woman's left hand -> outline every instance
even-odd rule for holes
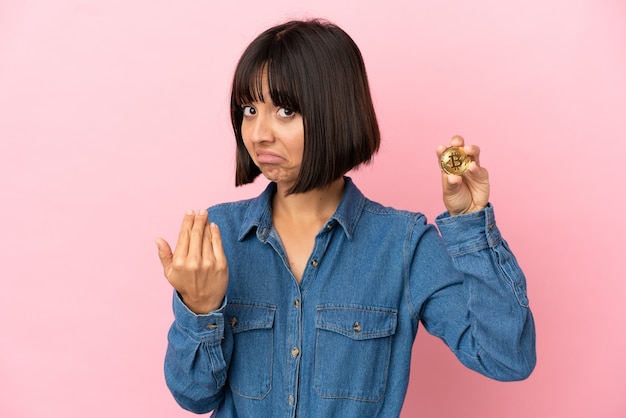
[[[472,160],[467,170],[460,176],[447,174],[442,172],[443,198],[444,203],[448,211],[451,216],[479,211],[483,209],[487,204],[489,200],[489,180],[488,171],[484,168],[480,166],[479,158],[480,150],[478,146],[474,145],[465,146],[463,137],[457,135],[453,137],[450,142],[450,146],[463,147],[464,151]],[[441,144],[437,149],[437,154],[439,158],[443,152],[447,147]]]

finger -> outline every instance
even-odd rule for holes
[[[470,163],[470,164],[466,173],[468,173],[473,181],[482,182],[487,181],[489,177],[488,170],[478,164],[478,163],[474,161]]]
[[[448,174],[442,172],[442,176],[441,179],[443,196],[450,196],[455,194],[459,189],[462,182],[462,177]]]
[[[463,147],[466,154],[470,156],[470,157],[476,164],[480,166],[480,158],[479,160],[480,152],[480,148],[476,145],[468,145]]]
[[[459,135],[456,135],[452,137],[450,141],[450,146],[460,147],[464,146],[464,139],[463,137]]]
[[[443,173],[443,186],[445,194],[452,194],[456,192],[460,188],[463,181],[462,177],[457,175],[447,174]]]
[[[442,153],[449,147],[453,146],[458,147],[463,147],[464,145],[464,141],[463,137],[459,135],[456,135],[452,137],[450,141],[450,145],[445,145],[441,144],[437,147],[436,152],[438,157],[441,157]]]
[[[202,260],[212,262],[214,259],[213,249],[212,242],[212,235],[211,226],[207,216],[207,220],[205,224],[204,230],[202,250]]]
[[[221,235],[219,228],[214,222],[210,224],[212,240],[211,240],[213,253],[215,257],[218,267],[223,267],[227,264],[222,242]]]
[[[202,251],[204,231],[207,220],[207,213],[205,209],[200,209],[193,219],[193,224],[190,235],[189,244],[189,248],[188,257],[193,257],[199,261],[202,256]]]
[[[158,238],[155,240],[156,246],[157,244],[158,255],[162,265],[165,271],[169,269],[172,263],[173,256],[171,248],[167,242],[163,238]]]
[[[188,253],[189,247],[189,239],[191,228],[193,224],[194,216],[194,212],[188,209],[183,219],[183,220],[179,234],[178,239],[174,253],[175,256],[186,257]]]

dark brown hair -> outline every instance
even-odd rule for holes
[[[332,23],[320,20],[292,21],[270,28],[257,37],[245,50],[239,61],[234,74],[231,98],[231,120],[237,143],[236,170],[236,186],[252,182],[260,173],[244,146],[241,131],[243,112],[242,105],[257,101],[264,101],[262,90],[263,72],[267,74],[270,98],[275,105],[288,108],[301,114],[304,122],[304,152],[299,177],[289,193],[301,193],[326,186],[350,170],[370,161],[379,148],[380,134],[372,102],[363,58],[357,46],[347,33]]]

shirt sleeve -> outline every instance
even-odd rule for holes
[[[424,272],[414,285],[413,294],[418,295],[420,318],[428,332],[441,338],[452,350],[462,363],[471,369],[494,379],[505,381],[521,380],[527,378],[534,368],[536,361],[535,338],[535,327],[526,292],[526,279],[514,256],[496,225],[493,208],[489,205],[481,211],[452,217],[445,213],[436,218],[436,222],[442,237],[432,228],[421,234],[412,262],[417,271]]]
[[[226,298],[219,310],[203,315],[197,315],[190,311],[182,301],[178,293],[174,292],[173,301],[174,321],[168,334],[168,345],[165,358],[165,374],[166,382],[172,394],[181,407],[196,413],[206,413],[216,408],[223,397],[228,365],[232,351],[232,337],[229,331],[230,327],[224,327],[224,317],[223,312],[226,305]]]

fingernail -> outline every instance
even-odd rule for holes
[[[194,212],[191,210],[187,210],[186,213],[186,215],[193,215]]]
[[[204,209],[200,209],[198,212],[198,215],[202,216],[206,214],[206,209],[202,208]]]

